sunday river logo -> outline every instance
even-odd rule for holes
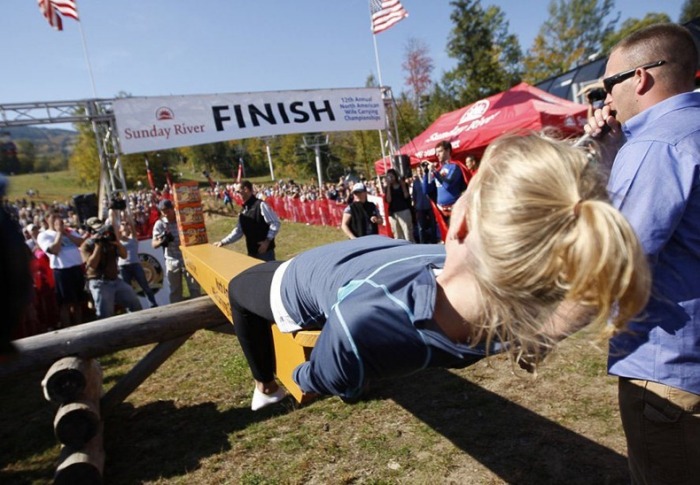
[[[481,118],[488,110],[490,106],[490,102],[486,99],[483,99],[473,104],[462,116],[457,124],[459,125]]]
[[[167,107],[159,107],[156,111],[156,120],[161,121],[167,120],[171,120],[175,118],[174,112],[169,108]]]
[[[196,133],[203,133],[205,130],[205,124],[189,125],[185,123],[174,123],[167,126],[152,124],[150,128],[138,129],[134,129],[127,127],[124,131],[124,135],[127,140],[136,139],[159,138],[170,139],[171,136],[188,135]],[[175,119],[175,115],[173,110],[166,106],[161,106],[155,110],[155,118],[157,122],[167,122]]]

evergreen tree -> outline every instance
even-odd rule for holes
[[[641,20],[635,18],[631,18],[624,21],[619,30],[607,36],[602,43],[602,50],[607,56],[610,51],[618,42],[632,33],[642,28],[658,23],[671,22],[670,18],[665,13],[649,13]]]
[[[533,84],[552,76],[560,74],[601,55],[603,51],[603,41],[613,33],[619,17],[619,13],[610,18],[614,5],[614,0],[552,0],[548,6],[549,18],[541,27],[524,61],[525,74],[524,80]]]
[[[451,4],[454,8],[450,18],[454,25],[450,34],[447,47],[448,56],[457,59],[457,66],[443,76],[444,89],[461,107],[482,98],[510,88],[519,81],[521,68],[521,50],[516,36],[508,33],[508,24],[503,13],[499,7],[493,6],[483,9],[479,0],[453,0]]]
[[[690,21],[700,16],[700,0],[686,0],[682,8],[679,20],[679,23],[685,23]]]

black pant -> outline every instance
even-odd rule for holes
[[[251,267],[233,278],[229,284],[228,290],[234,326],[237,337],[255,380],[261,382],[269,382],[274,380],[275,359],[271,328],[274,319],[270,304],[270,288],[274,272],[283,262],[277,261],[264,263]]]

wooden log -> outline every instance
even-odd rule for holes
[[[64,357],[74,355],[86,358],[97,357],[121,350],[173,339],[205,328],[214,327],[224,324],[227,320],[207,296],[174,304],[117,316],[18,340],[13,342],[18,351],[15,358],[0,365],[0,380],[29,372],[48,368],[53,362]]]
[[[93,359],[84,359],[71,356],[56,361],[49,369],[42,382],[43,389],[45,398],[49,401],[59,404],[63,404],[78,400],[84,392],[88,382],[92,382],[99,381],[101,389],[102,371],[97,362]]]
[[[59,409],[54,420],[54,432],[59,442],[73,449],[82,449],[97,433],[100,426],[100,414],[98,406],[94,403],[89,401],[78,401],[62,405]]]
[[[100,399],[102,395],[102,371],[98,362],[94,359],[88,359],[83,365],[86,384],[82,392],[76,396],[74,402],[66,403],[60,407],[54,420],[54,431],[57,439],[62,443],[74,449],[81,449],[97,434],[100,424],[101,417],[100,406]]]
[[[145,380],[149,376],[154,372],[179,348],[186,342],[190,335],[185,335],[166,342],[162,342],[156,346],[133,367],[129,373],[121,378],[105,395],[101,401],[101,407],[103,415],[107,415]]]
[[[82,449],[76,450],[67,446],[62,447],[58,466],[54,478],[54,484],[59,485],[95,485],[104,483],[102,479],[104,466],[105,456],[103,446],[103,430],[101,424],[97,433]]]

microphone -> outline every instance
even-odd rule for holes
[[[587,133],[580,138],[573,146],[575,147],[579,147],[588,143],[593,140],[601,138],[610,132],[611,130],[610,126],[606,122],[600,129],[602,130],[594,137],[589,133]],[[609,111],[609,116],[616,117],[618,111],[614,110]]]
[[[585,134],[574,143],[573,147],[580,147],[588,143],[593,140],[600,138],[609,133],[611,130],[610,126],[606,123],[601,129],[600,133],[599,133],[594,137],[589,133]]]

